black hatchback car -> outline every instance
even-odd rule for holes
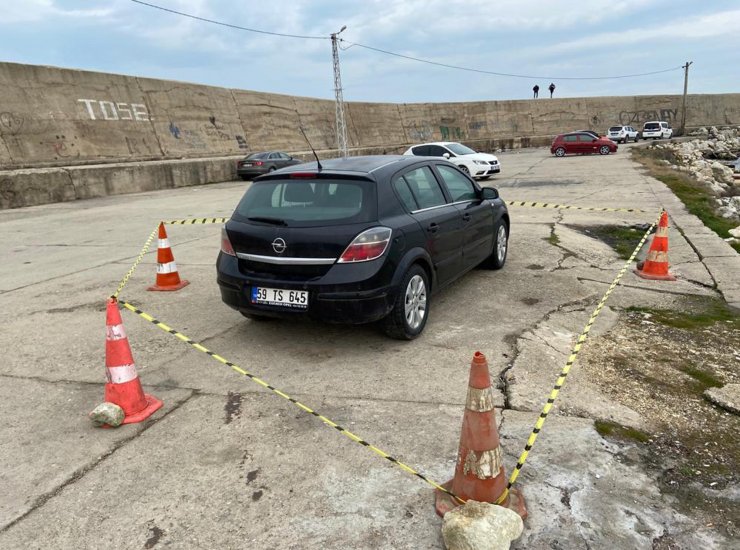
[[[431,295],[480,264],[496,269],[503,267],[506,259],[510,221],[506,206],[494,188],[481,188],[453,164],[443,159],[402,156],[369,156],[327,160],[290,167],[258,178],[245,193],[223,230],[221,249],[217,262],[217,278],[223,301],[249,318],[304,316],[330,322],[359,324],[381,320],[387,334],[398,339],[413,339],[422,332],[429,316]]]

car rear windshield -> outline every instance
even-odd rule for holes
[[[621,131],[623,127],[619,126],[613,126],[615,127],[610,127],[609,130],[611,132],[617,132]]]
[[[267,158],[267,157],[269,153],[265,152],[262,152],[258,153],[253,153],[247,156],[246,158],[247,160],[262,159]]]
[[[644,129],[647,130],[656,130],[660,128],[660,127],[659,123],[647,123],[644,125]]]
[[[282,226],[305,227],[351,223],[364,223],[377,218],[377,203],[375,183],[370,181],[334,179],[291,179],[255,182],[247,191],[236,208],[234,219]]]

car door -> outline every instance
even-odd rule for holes
[[[425,247],[431,257],[439,285],[443,285],[454,279],[462,269],[462,243],[461,216],[456,206],[449,202],[431,168],[426,165],[409,170],[394,178],[393,183],[399,196],[412,196],[415,207],[409,213],[418,223],[424,234]]]
[[[493,215],[490,203],[481,200],[478,189],[472,180],[453,167],[438,162],[435,167],[448,192],[452,202],[460,212],[463,243],[462,248],[462,266],[464,270],[472,268],[479,264],[489,256],[493,248]]]
[[[567,135],[563,136],[562,145],[566,152],[570,154],[579,153],[578,146],[577,135],[570,134],[572,135]]]
[[[577,135],[578,139],[578,153],[589,154],[595,152],[597,148],[596,144],[596,140],[593,135],[587,134],[582,133]]]

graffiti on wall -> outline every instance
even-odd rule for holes
[[[137,103],[113,102],[113,101],[90,99],[78,99],[77,102],[84,104],[86,112],[91,120],[122,121],[135,121],[144,122],[152,120],[145,104]]]
[[[409,138],[413,141],[428,141],[432,139],[433,133],[430,127],[426,122],[421,122],[423,123],[411,125],[408,130]]]
[[[638,124],[638,125],[647,121],[658,120],[669,122],[677,122],[677,117],[678,109],[657,109],[653,110],[627,111],[620,112],[618,118],[620,124],[625,125]]]
[[[0,133],[13,135],[17,135],[21,130],[25,122],[23,117],[10,112],[2,112],[0,115]]]
[[[51,139],[40,142],[40,145],[49,146],[56,160],[57,159],[64,159],[79,158],[81,155],[79,149],[75,149],[75,144],[74,139],[78,138],[75,135],[73,139],[69,139],[64,135],[56,135]]]
[[[443,141],[447,141],[451,139],[460,140],[464,140],[464,134],[461,129],[461,128],[456,126],[451,128],[447,126],[440,126],[439,128]]]

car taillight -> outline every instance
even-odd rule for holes
[[[263,165],[263,161],[257,161],[253,163],[255,164],[254,165],[258,166],[262,166]]]
[[[293,179],[312,179],[316,178],[317,174],[318,173],[310,172],[292,172],[289,177]]]
[[[337,263],[349,263],[369,261],[380,257],[386,250],[390,241],[392,230],[386,227],[376,227],[367,230],[359,234],[345,250],[339,259]]]
[[[221,252],[228,255],[237,256],[230,241],[227,233],[225,227],[222,227],[221,238]]]

